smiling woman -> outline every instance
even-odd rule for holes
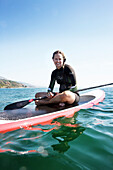
[[[64,53],[59,50],[58,50],[54,52],[52,58],[54,63],[56,67],[56,69],[52,72],[50,84],[47,93],[45,92],[38,93],[34,96],[37,98],[38,97],[42,97],[46,95],[47,97],[46,99],[42,100],[36,100],[35,103],[37,105],[56,104],[60,104],[61,105],[77,103],[79,102],[79,95],[80,94],[76,93],[77,87],[76,82],[76,78],[75,73],[73,69],[70,65],[65,64],[66,60]],[[54,86],[56,81],[60,85],[59,92],[60,93],[53,93]]]
[[[64,53],[60,51],[56,51],[53,53],[53,57],[52,58],[54,63],[56,67],[56,68],[60,69],[64,64],[66,60],[66,58],[64,54],[62,54]]]

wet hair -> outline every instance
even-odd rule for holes
[[[59,50],[58,50],[54,52],[52,58],[53,60],[56,53],[57,54],[61,54],[63,56],[64,62],[65,64],[66,58],[64,54],[64,53]]]

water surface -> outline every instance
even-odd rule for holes
[[[53,121],[53,123],[56,122],[56,124],[44,125],[39,125],[35,126],[25,129],[21,129],[14,131],[2,134],[0,134],[0,169],[6,170],[10,168],[12,170],[33,170],[37,169],[42,170],[76,170],[83,169],[90,170],[88,169],[101,170],[109,170],[113,169],[113,94],[113,90],[112,86],[107,88],[102,88],[105,92],[106,96],[104,101],[90,109],[85,109],[81,110],[75,114],[72,118],[64,118],[66,117],[59,118]],[[30,89],[26,88],[24,89],[0,89],[0,110],[1,114],[6,105],[13,102],[30,98],[34,98],[34,94],[38,91],[43,91],[46,89],[36,89],[34,88]],[[30,107],[34,107],[34,102],[28,106]]]

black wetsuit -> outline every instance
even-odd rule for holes
[[[48,92],[52,92],[55,84],[55,82],[56,80],[58,84],[60,84],[59,92],[62,92],[66,90],[69,90],[73,92],[76,92],[77,88],[76,83],[76,77],[75,73],[73,69],[70,65],[65,64],[62,68],[58,69],[56,69],[52,72],[50,84],[48,90]]]

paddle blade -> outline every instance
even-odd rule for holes
[[[33,101],[35,100],[31,99],[30,100],[26,100],[17,102],[7,105],[4,109],[5,110],[9,110],[18,109],[22,108],[27,105]]]
[[[32,102],[32,101],[46,99],[47,97],[48,96],[45,96],[41,97],[33,99],[26,100],[17,102],[7,105],[4,109],[5,110],[11,110],[18,109],[22,108]]]

